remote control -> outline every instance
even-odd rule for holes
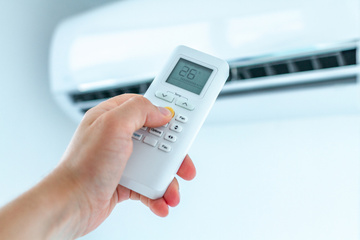
[[[185,46],[178,46],[174,51],[159,75],[154,79],[144,96],[151,101],[154,105],[166,107],[172,111],[174,116],[170,122],[164,126],[153,128],[149,128],[145,126],[133,133],[133,151],[128,161],[119,184],[152,199],[156,199],[162,197],[176,174],[190,147],[207,116],[229,75],[229,67],[226,61],[198,51]]]

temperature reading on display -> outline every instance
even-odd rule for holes
[[[193,62],[180,58],[179,60],[170,74],[166,82],[196,94],[200,95],[201,92],[212,74],[213,70],[209,68]]]
[[[191,69],[187,66],[184,66],[182,70],[179,73],[180,76],[185,77],[185,75],[188,79],[193,80],[195,78],[197,71],[196,69]]]

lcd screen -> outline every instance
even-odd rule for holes
[[[186,90],[199,95],[208,81],[213,70],[209,68],[203,66],[187,60],[180,58],[178,62],[169,76],[166,82]]]

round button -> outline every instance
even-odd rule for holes
[[[175,113],[175,111],[170,107],[164,107],[167,109],[172,113],[172,117],[174,117]]]

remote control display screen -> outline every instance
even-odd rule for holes
[[[199,95],[207,82],[213,70],[211,69],[181,58],[180,59],[169,76],[166,82],[181,88]]]

